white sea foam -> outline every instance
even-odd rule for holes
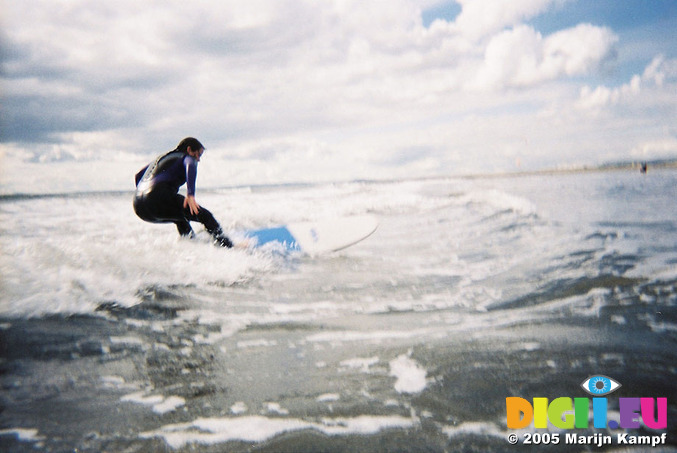
[[[390,375],[396,377],[395,390],[400,393],[418,393],[424,390],[427,385],[426,375],[427,371],[416,362],[406,355],[401,355],[390,361]]]
[[[10,429],[4,429],[0,430],[0,436],[4,436],[11,435],[15,436],[19,441],[30,442],[40,442],[46,439],[45,437],[40,435],[38,430],[33,428],[12,428]]]
[[[276,269],[281,263],[269,255],[236,250],[226,252],[201,241],[190,243],[178,239],[173,225],[154,225],[143,222],[133,214],[130,195],[116,195],[57,197],[3,201],[0,211],[0,238],[3,254],[0,266],[3,288],[0,304],[0,313],[17,315],[28,314],[93,312],[101,302],[113,301],[126,307],[140,302],[139,293],[146,288],[209,286],[223,287],[248,281],[260,274]],[[215,193],[200,193],[200,199],[230,231],[244,228],[370,212],[405,211],[439,204],[439,199],[420,195],[422,184],[404,182],[388,186],[356,184],[332,185],[274,191],[256,191],[226,190]],[[298,307],[276,304],[278,314],[297,311]],[[317,202],[322,199],[333,199],[331,204]],[[293,277],[285,274],[285,281]]]
[[[448,426],[443,428],[443,432],[449,437],[452,438],[459,435],[470,434],[480,435],[484,436],[501,437],[505,437],[505,432],[500,429],[493,423],[479,422],[468,422],[455,426]]]
[[[468,203],[474,203],[495,208],[499,211],[504,210],[510,210],[523,215],[537,214],[537,208],[535,204],[525,198],[494,189],[482,190],[470,192],[460,199]]]
[[[374,342],[378,342],[391,339],[403,339],[410,338],[430,332],[426,329],[416,329],[409,331],[374,331],[370,332],[354,331],[330,332],[316,334],[308,336],[306,340],[310,342],[332,342],[336,343],[345,342],[354,342],[358,341],[363,342],[367,341]]]
[[[364,373],[368,373],[370,367],[378,363],[380,358],[376,357],[370,357],[368,358],[357,358],[347,359],[340,362],[340,367],[347,368],[356,369]]]
[[[163,438],[171,448],[178,449],[193,443],[210,445],[232,441],[262,442],[284,433],[305,430],[313,430],[329,435],[373,434],[385,429],[405,429],[414,425],[413,419],[397,416],[361,416],[353,418],[326,418],[319,422],[309,422],[301,419],[271,418],[260,416],[245,416],[230,418],[201,418],[189,423],[168,425],[157,430],[142,433],[141,436],[147,438],[158,437]]]
[[[111,344],[115,344],[134,345],[143,346],[145,343],[141,338],[133,336],[124,336],[120,337],[116,336],[111,336],[109,339]]]
[[[266,402],[265,404],[266,410],[268,413],[280,415],[288,415],[289,411],[281,406],[279,403],[273,402]]]
[[[258,339],[253,340],[246,340],[237,342],[237,348],[246,348],[267,347],[276,346],[278,343],[274,340]]]
[[[104,387],[116,390],[129,390],[138,388],[136,384],[127,382],[122,376],[108,375],[110,376],[102,376],[101,381]]]
[[[153,411],[158,414],[164,414],[173,411],[186,404],[183,398],[176,396],[165,397],[164,395],[157,395],[149,394],[146,392],[142,391],[126,395],[121,398],[121,402],[129,402],[149,406],[151,406]]]
[[[232,405],[230,408],[231,413],[235,415],[240,415],[247,412],[248,408],[246,404],[244,402],[240,401]]]
[[[70,313],[93,312],[100,303],[112,300],[121,305],[132,305],[139,302],[138,292],[145,287],[171,286],[179,282],[183,285],[202,285],[216,283],[230,284],[248,278],[252,273],[266,269],[269,264],[267,258],[236,251],[229,253],[207,244],[197,243],[190,244],[178,239],[173,225],[148,225],[133,216],[129,197],[92,197],[84,200],[63,198],[16,201],[10,208],[18,207],[22,215],[8,215],[6,203],[0,213],[6,223],[0,238],[3,251],[0,267],[3,280],[3,292],[0,301],[0,313],[38,315],[44,313]]]
[[[320,395],[316,399],[316,401],[321,402],[334,402],[340,400],[340,395],[335,393],[328,393]]]
[[[155,413],[162,414],[176,410],[176,409],[185,405],[185,401],[182,397],[174,396],[169,396],[159,403],[153,405],[153,410]]]

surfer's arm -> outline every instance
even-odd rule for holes
[[[197,162],[194,158],[190,156],[186,156],[184,160],[185,169],[186,173],[187,195],[193,197],[195,196],[195,192],[197,173]]]
[[[186,156],[184,163],[186,172],[187,194],[183,206],[184,208],[189,207],[191,215],[197,215],[200,207],[195,198],[195,186],[197,174],[197,162],[192,156]]]

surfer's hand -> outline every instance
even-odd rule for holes
[[[199,211],[200,207],[196,201],[194,196],[187,196],[184,201],[183,206],[184,208],[189,207],[191,215],[197,215]]]

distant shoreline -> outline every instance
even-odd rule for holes
[[[484,179],[508,177],[516,177],[542,175],[570,174],[619,171],[634,171],[644,173],[648,173],[652,170],[661,169],[677,169],[677,158],[661,160],[645,161],[622,162],[601,164],[596,166],[589,166],[585,165],[567,168],[555,168],[535,170],[494,173],[487,173],[457,176],[460,178],[467,179]]]

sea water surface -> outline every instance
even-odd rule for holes
[[[143,223],[133,214],[130,192],[1,197],[0,202],[0,451],[195,451],[336,452],[427,451],[567,451],[620,450],[629,446],[522,445],[524,429],[518,446],[507,443],[506,397],[588,397],[579,386],[587,377],[605,374],[623,386],[609,397],[609,419],[618,420],[618,397],[668,397],[668,427],[665,431],[580,428],[576,434],[668,435],[662,451],[676,451],[677,434],[677,170],[645,173],[625,171],[541,174],[504,177],[250,187],[200,191],[198,198],[230,231],[348,215],[375,214],[380,228],[363,242],[342,251],[318,257],[260,251],[218,249],[204,240],[180,240],[173,226]],[[547,432],[565,434],[551,425]]]

